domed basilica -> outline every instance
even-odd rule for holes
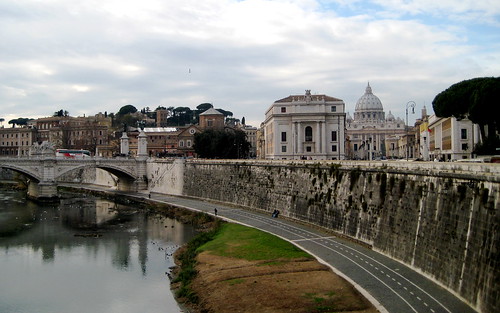
[[[398,157],[398,140],[405,135],[405,123],[400,117],[396,118],[389,112],[386,118],[382,103],[378,97],[373,93],[369,82],[364,93],[357,101],[353,118],[347,112],[346,121],[346,157],[350,159],[363,159],[370,160],[388,157]]]

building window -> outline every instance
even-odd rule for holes
[[[207,125],[208,127],[212,127],[213,125],[213,121],[211,120],[207,120]]]
[[[467,151],[468,149],[468,144],[467,143],[463,143],[462,145],[462,149],[463,151]]]
[[[281,140],[282,142],[286,142],[287,140],[286,132],[281,132]]]
[[[331,106],[331,112],[336,112],[336,106]]]
[[[467,129],[461,129],[461,139],[467,139]]]
[[[337,146],[336,145],[332,145],[332,152],[336,152],[337,150]]]
[[[187,147],[191,147],[191,140],[187,140]]]
[[[280,152],[287,152],[287,148],[284,144],[281,148],[282,151]]]
[[[354,151],[357,151],[358,149],[358,144],[354,144]]]
[[[184,142],[185,141],[181,140],[179,142],[179,147],[184,147]]]
[[[332,131],[331,134],[331,140],[332,142],[336,142],[337,140],[337,131]]]
[[[308,142],[312,141],[312,127],[308,126],[305,129],[305,141]]]
[[[281,113],[286,113],[286,107],[281,107]]]
[[[312,147],[311,146],[307,146],[306,148],[306,152],[312,152]]]

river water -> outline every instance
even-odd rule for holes
[[[171,313],[181,312],[170,289],[170,282],[167,274],[173,265],[172,253],[196,234],[192,227],[160,215],[89,196],[77,194],[68,194],[56,205],[40,205],[26,199],[23,192],[0,189],[0,313],[114,313],[160,312]]]

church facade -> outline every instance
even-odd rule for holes
[[[387,158],[400,158],[402,149],[401,144],[408,136],[404,122],[400,117],[396,118],[389,112],[386,117],[382,103],[378,97],[373,93],[369,82],[364,93],[357,101],[353,119],[348,113],[346,119],[346,158],[351,159],[371,160]]]
[[[274,102],[266,112],[266,116],[263,125],[264,132],[263,145],[265,159],[284,159],[337,160],[345,159],[345,104],[343,100],[325,95],[312,95],[309,89],[302,95],[292,95]]]

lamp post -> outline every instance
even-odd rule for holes
[[[408,110],[411,106],[412,110],[412,114],[414,114],[414,109],[416,105],[417,104],[413,101],[409,101],[406,105],[406,144],[406,160],[408,161],[409,154],[409,150],[408,133],[408,127],[409,129],[408,120]]]

